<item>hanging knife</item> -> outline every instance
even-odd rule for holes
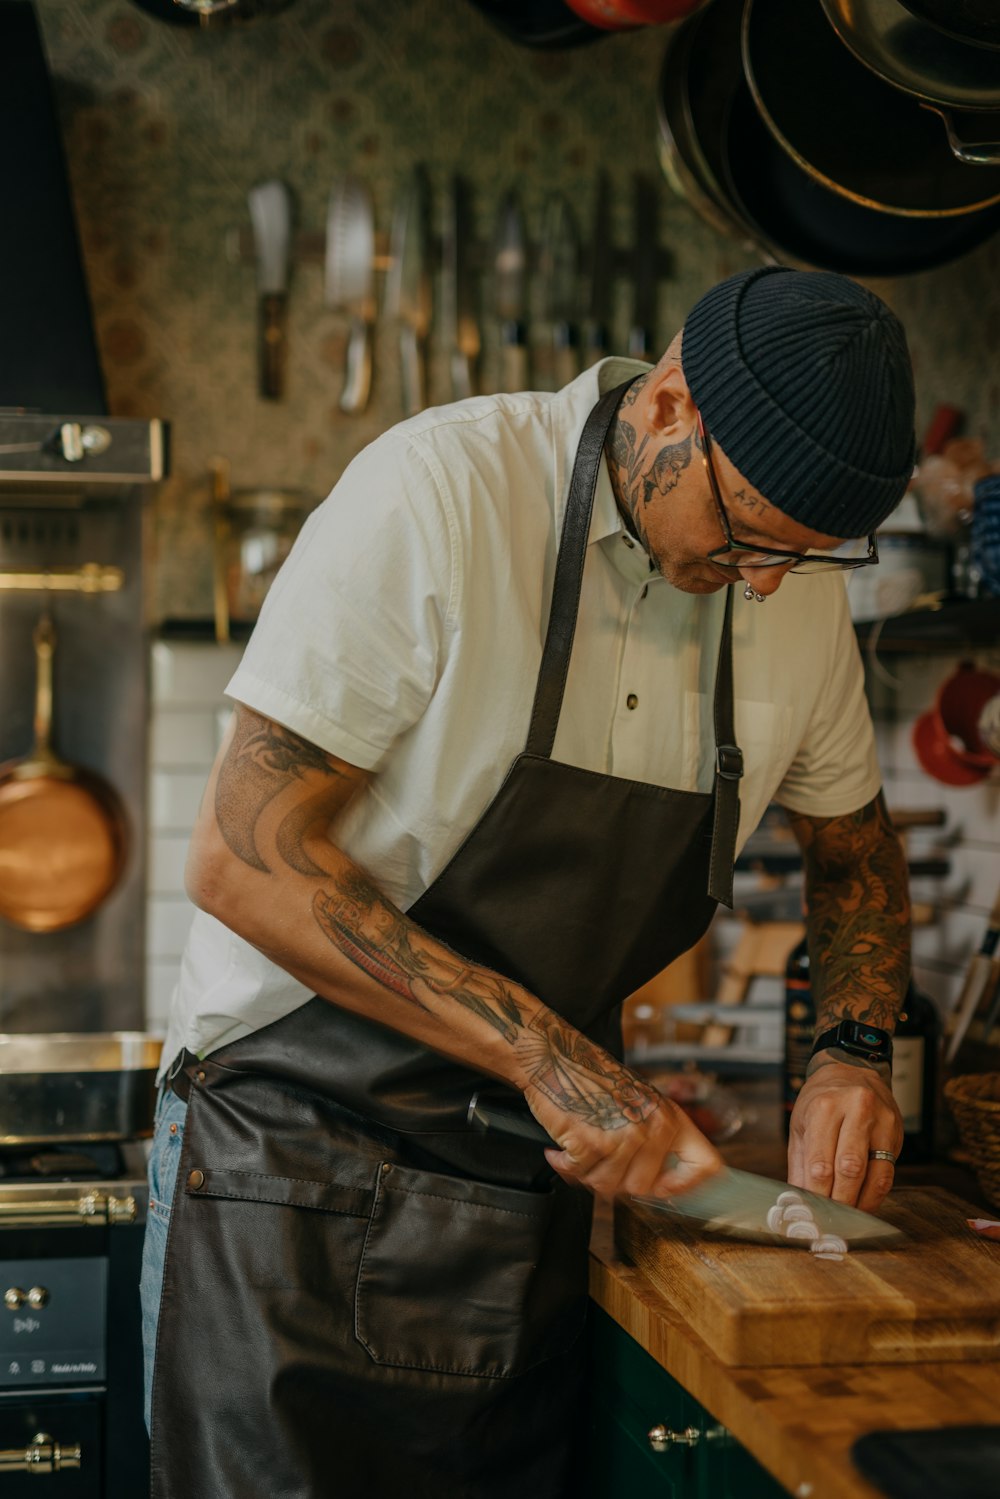
[[[637,174],[632,181],[634,195],[632,265],[633,307],[626,352],[633,358],[650,361],[659,356],[654,347],[656,335],[656,300],[658,271],[657,214],[656,189],[651,179]]]
[[[593,224],[586,266],[586,280],[588,288],[588,312],[584,327],[584,362],[588,367],[606,356],[608,352],[614,260],[611,227],[610,181],[607,173],[603,172],[599,175],[596,191]]]
[[[253,187],[248,196],[256,252],[260,327],[259,342],[259,388],[262,398],[279,400],[283,392],[285,330],[291,231],[291,199],[288,187],[281,180],[273,179]]]
[[[573,217],[568,203],[558,194],[548,200],[544,214],[538,267],[541,295],[542,315],[549,325],[554,383],[557,389],[570,382],[579,372],[578,298],[579,288],[579,245]]]
[[[325,300],[328,306],[345,311],[350,319],[344,384],[339,404],[344,413],[355,414],[364,410],[369,399],[372,369],[372,337],[375,314],[374,287],[375,234],[372,198],[367,186],[355,176],[346,173],[333,183],[328,203],[325,255]]]
[[[442,319],[445,341],[450,353],[451,394],[455,400],[465,399],[475,393],[477,385],[477,366],[481,348],[480,334],[476,310],[475,279],[470,260],[471,232],[471,212],[468,187],[457,175],[451,181],[445,205],[442,245]]]
[[[501,205],[494,238],[494,307],[499,324],[500,360],[500,386],[503,391],[518,391],[528,388],[529,370],[526,320],[527,244],[522,215],[515,195],[512,191],[506,195]]]
[[[429,210],[429,190],[424,169],[417,166],[399,191],[393,215],[390,238],[390,265],[387,275],[385,301],[387,315],[400,323],[399,342],[404,411],[413,416],[426,407],[426,342],[431,320],[431,304]]]
[[[848,1245],[897,1242],[906,1237],[895,1226],[866,1212],[775,1180],[725,1166],[701,1184],[669,1199],[627,1194],[627,1200],[655,1210],[674,1220],[681,1219],[722,1235],[746,1241],[808,1249],[811,1239],[789,1234],[787,1226],[768,1218],[782,1194],[789,1194],[788,1207],[795,1198],[821,1235],[835,1235]],[[553,1148],[560,1148],[530,1113],[494,1104],[477,1093],[471,1097],[467,1121],[481,1131],[493,1130]]]

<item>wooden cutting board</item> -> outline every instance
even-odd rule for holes
[[[815,1365],[1000,1359],[1000,1243],[977,1238],[965,1221],[980,1213],[941,1188],[896,1189],[879,1214],[906,1233],[908,1242],[889,1248],[854,1249],[841,1261],[819,1261],[805,1249],[735,1242],[664,1218],[653,1210],[622,1201],[615,1203],[616,1248],[681,1315],[721,1362],[730,1366]]]

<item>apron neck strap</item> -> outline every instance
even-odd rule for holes
[[[575,456],[556,565],[552,600],[525,752],[545,759],[551,755],[562,705],[576,625],[593,502],[606,438],[631,379],[603,395],[588,414]],[[716,760],[713,830],[708,895],[731,907],[733,871],[739,815],[738,783],[743,774],[743,756],[735,742],[732,655],[732,586],[727,591],[715,680],[714,709]]]
[[[546,758],[551,755],[560,714],[573,643],[594,498],[606,438],[624,393],[633,382],[631,378],[601,397],[587,416],[574,461],[557,559],[550,612],[525,752]]]

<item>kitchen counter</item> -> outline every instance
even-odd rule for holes
[[[591,1293],[595,1302],[724,1427],[791,1494],[800,1499],[879,1499],[879,1492],[859,1475],[849,1455],[853,1441],[869,1430],[996,1423],[1000,1412],[1000,1362],[888,1364],[737,1368],[724,1365],[640,1273],[621,1260],[615,1249],[610,1209],[602,1208],[597,1215],[591,1253]],[[783,1178],[784,1146],[772,1085],[758,1085],[758,1120],[753,1129],[721,1148],[730,1165]],[[991,1217],[973,1176],[962,1167],[943,1163],[924,1167],[899,1168],[897,1186],[942,1186]]]

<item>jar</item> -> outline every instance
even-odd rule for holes
[[[226,601],[230,624],[251,625],[256,620],[265,596],[280,566],[287,556],[303,522],[313,507],[312,498],[300,489],[261,489],[233,490],[219,507],[217,545],[221,549],[220,568],[224,580]]]

